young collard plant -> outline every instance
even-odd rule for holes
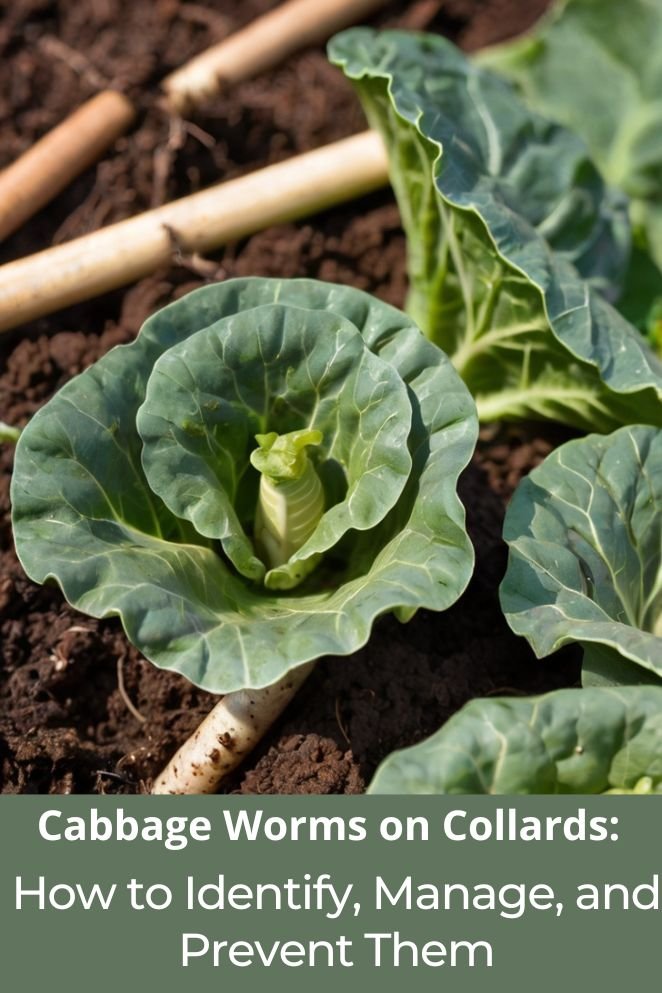
[[[626,197],[607,188],[579,137],[533,112],[517,97],[513,85],[472,63],[447,40],[431,35],[354,28],[337,36],[330,44],[330,57],[354,83],[371,124],[382,134],[389,153],[391,177],[407,238],[410,284],[409,312],[425,333],[449,355],[475,397],[481,420],[527,417],[558,420],[585,430],[609,431],[628,422],[662,423],[662,365],[638,333],[610,304],[620,293],[630,258],[631,234]]]
[[[381,764],[367,792],[374,794],[543,794],[662,793],[662,687],[594,688],[586,689],[566,689],[531,698],[497,698],[473,700],[452,717],[438,733],[416,746],[393,753]]]
[[[563,444],[519,484],[505,517],[504,537],[510,547],[508,566],[501,588],[501,603],[508,623],[516,633],[525,636],[540,658],[568,643],[578,642],[584,648],[583,679],[584,685],[647,683],[662,683],[662,432],[647,426],[627,426],[606,437],[593,435]]]
[[[16,549],[25,570],[36,582],[57,581],[71,604],[94,617],[119,616],[130,640],[156,665],[175,670],[209,691],[228,694],[156,783],[158,792],[212,791],[277,715],[320,655],[349,655],[367,642],[374,618],[391,610],[407,621],[420,606],[442,611],[459,597],[471,574],[474,559],[455,485],[476,444],[477,422],[473,400],[446,357],[402,313],[356,290],[308,280],[242,279],[201,288],[150,317],[133,344],[116,348],[64,387],[33,417],[17,444],[11,496]]]

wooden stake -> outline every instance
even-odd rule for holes
[[[101,155],[132,123],[135,113],[130,101],[119,92],[107,90],[90,99],[9,166],[0,173],[0,240],[4,239],[62,190],[69,182],[96,161]]]
[[[378,133],[367,131],[181,199],[74,240],[0,267],[0,332],[139,279],[172,260],[173,242],[185,252],[205,252],[273,225],[303,217],[373,191],[388,184],[388,157]]]
[[[173,108],[179,112],[217,93],[223,85],[232,84],[274,67],[294,52],[310,45],[323,43],[335,32],[362,19],[377,8],[384,5],[385,0],[289,0],[204,52],[164,79],[162,85]]]

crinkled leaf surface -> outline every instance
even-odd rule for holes
[[[606,437],[596,435],[566,443],[556,450],[519,485],[506,514],[504,537],[510,547],[508,569],[501,587],[501,604],[511,628],[528,639],[539,658],[572,641],[584,646],[584,682],[630,683],[662,679],[662,432],[646,426],[627,426]]]
[[[389,150],[392,179],[407,236],[411,289],[409,308],[416,321],[451,357],[476,398],[481,419],[529,417],[558,419],[582,428],[608,430],[633,420],[662,424],[662,366],[631,325],[607,302],[623,278],[631,246],[625,197],[606,188],[579,137],[529,110],[517,97],[511,84],[472,64],[452,44],[437,36],[353,29],[332,39],[329,55],[355,83],[371,123],[382,132]]]
[[[256,434],[272,431],[282,434],[305,427],[321,431],[323,440],[315,456],[340,464],[347,476],[345,497],[327,510],[312,536],[292,558],[292,565],[332,548],[349,529],[366,530],[378,524],[398,500],[412,467],[407,441],[411,426],[411,407],[405,384],[392,365],[372,353],[358,330],[338,314],[273,304],[226,317],[168,349],[155,364],[148,381],[145,401],[137,415],[137,427],[143,441],[143,464],[149,485],[176,515],[191,520],[199,534],[218,539],[235,567],[249,578],[261,578],[264,572],[234,508],[255,507],[258,477],[249,460]]]
[[[530,105],[572,129],[587,141],[591,154],[608,182],[631,196],[633,220],[647,231],[649,244],[658,265],[662,267],[662,4],[656,0],[561,0],[531,33],[480,54],[481,61],[514,80]]]
[[[612,789],[632,792],[643,777],[650,777],[654,789],[662,782],[662,687],[623,687],[560,690],[533,698],[474,699],[448,721],[440,731],[419,745],[393,753],[380,766],[368,790],[374,794],[513,794],[602,793]]]
[[[269,685],[295,666],[325,654],[349,654],[366,642],[374,618],[392,609],[405,618],[421,606],[440,611],[455,601],[467,584],[473,565],[473,552],[464,527],[464,511],[456,492],[457,477],[471,457],[477,434],[476,406],[447,358],[402,313],[356,290],[307,280],[244,279],[204,287],[163,309],[146,322],[134,344],[118,347],[64,387],[33,418],[18,442],[12,486],[13,523],[17,551],[26,571],[35,581],[57,580],[70,603],[93,616],[119,615],[131,641],[155,664],[176,670],[212,692]],[[314,327],[320,312],[333,317],[338,328],[348,321],[372,354],[396,372],[407,393],[411,426],[406,442],[411,469],[397,501],[374,528],[351,532],[306,581],[293,592],[276,596],[240,574],[221,553],[211,538],[200,535],[190,521],[174,513],[149,486],[142,467],[142,442],[136,424],[153,369],[165,353],[203,330],[235,316],[263,318],[262,307],[275,305],[307,311]],[[202,415],[197,411],[186,438],[197,439]],[[292,367],[290,376],[303,374],[301,367]]]

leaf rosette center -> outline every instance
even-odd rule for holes
[[[176,516],[189,520],[201,536],[218,540],[224,553],[241,576],[263,582],[270,589],[290,589],[302,582],[323,554],[333,548],[349,530],[367,531],[382,520],[399,499],[412,467],[407,443],[412,417],[407,389],[393,367],[368,349],[362,337],[350,322],[337,315],[281,305],[259,307],[221,319],[165,351],[155,364],[147,383],[145,402],[137,413],[137,428],[143,442],[142,462],[150,487]],[[298,451],[299,468],[310,467],[307,490],[310,506],[298,506],[298,513],[316,517],[304,541],[272,569],[274,555],[259,555],[253,533],[256,510],[268,501],[259,477],[273,480],[269,491],[274,499],[288,446],[293,457],[295,434],[316,445]],[[326,509],[320,513],[317,479],[323,490]],[[256,436],[272,446],[269,453],[260,445],[255,456]]]

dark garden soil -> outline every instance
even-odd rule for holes
[[[0,249],[0,262],[27,254],[208,184],[328,142],[365,126],[349,86],[318,51],[307,51],[278,71],[245,84],[202,110],[182,130],[171,125],[155,99],[159,78],[187,58],[274,4],[266,0],[185,3],[175,0],[11,0],[0,21],[0,166],[11,160],[97,89],[109,85],[125,89],[140,106],[140,125]],[[384,755],[431,733],[472,696],[535,693],[577,681],[577,659],[568,654],[537,663],[523,641],[511,635],[500,613],[496,590],[506,562],[500,534],[504,505],[517,481],[565,436],[549,427],[500,427],[484,430],[478,452],[461,482],[478,569],[467,593],[455,607],[441,616],[423,611],[406,627],[387,617],[377,624],[368,647],[351,658],[325,659],[257,753],[235,778],[232,788],[249,793],[360,793]],[[12,550],[8,496],[12,451],[4,447],[0,485],[0,629],[3,649],[0,677],[0,781],[3,792],[144,792],[151,778],[212,705],[213,698],[175,675],[157,670],[128,644],[116,620],[97,622],[69,608],[56,588],[40,588],[26,580]],[[129,340],[153,309],[205,281],[241,275],[309,276],[351,284],[402,306],[405,290],[404,242],[392,196],[386,192],[302,223],[270,229],[207,259],[173,257],[172,266],[135,286],[40,321],[5,338],[0,347],[0,418],[21,425],[59,386],[114,345]],[[419,0],[389,4],[373,23],[437,30],[472,49],[525,29],[545,7],[545,0]]]

